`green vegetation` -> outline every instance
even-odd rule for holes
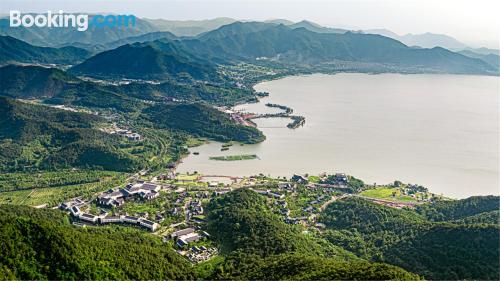
[[[80,170],[72,171],[64,170],[64,171],[36,173],[16,173],[0,174],[0,192],[30,189],[39,188],[58,187],[62,186],[83,184],[99,182],[113,176],[117,175],[118,173],[106,171],[78,171]]]
[[[146,106],[143,100],[162,102],[167,98],[185,102],[190,101],[205,102],[217,105],[231,105],[237,102],[249,102],[255,100],[255,95],[252,90],[222,85],[211,85],[203,83],[179,83],[168,80],[158,84],[141,83],[137,82],[119,86],[106,83],[97,83],[89,81],[84,81],[59,69],[33,66],[8,65],[0,68],[0,76],[4,78],[0,80],[0,95],[14,98],[37,99],[43,99],[46,103],[89,107],[99,109],[111,109],[123,112],[135,112]]]
[[[199,265],[194,268],[172,250],[168,243],[161,243],[159,239],[130,228],[76,228],[70,225],[68,217],[57,210],[34,209],[20,206],[0,206],[0,238],[2,242],[0,261],[0,269],[4,277],[15,279],[57,280],[62,279],[117,279],[124,280],[133,279],[184,280],[201,279],[218,280],[222,279],[251,280],[263,279],[282,280],[358,279],[367,280],[394,279],[419,280],[417,276],[393,266],[357,260],[347,260],[308,256],[299,253],[291,254],[271,255],[265,258],[258,255],[236,251],[226,257],[221,256]]]
[[[9,62],[36,63],[65,64],[70,64],[81,61],[84,59],[89,57],[90,53],[86,50],[74,47],[55,48],[51,48],[34,46],[22,41],[9,36],[0,36],[0,65]]]
[[[321,179],[320,178],[319,176],[309,176],[308,179],[309,182],[314,183],[319,183]]]
[[[500,210],[500,202],[498,196],[476,196],[461,200],[440,200],[431,205],[424,205],[417,207],[416,211],[432,221],[448,221],[464,219],[470,216],[475,216],[487,212],[496,211]]]
[[[299,232],[291,228],[279,220],[279,218],[273,215],[267,207],[264,198],[251,190],[245,189],[241,189],[230,193],[222,197],[213,199],[207,207],[207,218],[209,222],[207,226],[207,230],[212,233],[221,247],[221,251],[227,253],[240,249],[250,253],[256,253],[263,256],[282,253],[302,249],[307,249],[310,247],[304,247],[305,237],[302,237]]]
[[[133,171],[140,168],[140,160],[118,148],[125,142],[120,137],[104,133],[94,128],[102,119],[97,116],[54,109],[43,106],[28,104],[0,97],[0,114],[2,118],[0,122],[0,170],[7,171],[26,171],[38,169],[50,169],[75,167],[88,168],[94,168],[115,171]]]
[[[312,237],[302,234],[299,228],[285,224],[280,217],[271,212],[267,206],[264,197],[251,190],[245,189],[240,189],[214,199],[207,205],[207,231],[212,234],[220,246],[222,252],[227,254],[238,250],[248,254],[257,254],[261,256],[265,256],[290,252],[298,252],[319,255],[337,256],[342,259],[350,259],[354,257],[352,254],[332,245],[328,246],[328,242],[323,244]]]
[[[234,161],[249,160],[253,160],[258,158],[258,156],[254,154],[249,154],[251,155],[237,155],[221,156],[209,157],[210,160],[223,161]]]
[[[227,256],[223,263],[218,261],[217,265],[210,267],[211,273],[203,272],[212,279],[265,280],[299,280],[364,279],[382,279],[401,278],[413,280],[419,277],[393,266],[371,263],[357,259],[354,255],[315,236],[301,232],[299,227],[285,224],[277,215],[273,214],[267,205],[265,197],[247,189],[240,189],[216,198],[208,204],[207,229],[218,243],[223,254]]]
[[[363,181],[352,176],[347,176],[348,179],[347,186],[350,190],[351,193],[357,193],[362,191],[367,188],[367,187]],[[328,175],[324,183],[329,184],[335,184],[337,181],[336,175]]]
[[[466,224],[489,224],[500,225],[500,210],[496,210],[494,211],[493,211],[482,213],[475,215],[469,216],[454,222],[462,222]]]
[[[198,174],[178,174],[175,179],[178,181],[195,181],[201,176]]]
[[[187,148],[208,139],[225,142],[258,143],[266,138],[258,129],[237,124],[230,116],[213,106],[228,106],[253,100],[267,93],[256,93],[250,86],[259,81],[297,73],[342,71],[441,72],[492,74],[497,70],[490,65],[440,48],[426,49],[411,48],[385,37],[360,33],[310,32],[319,28],[303,22],[291,27],[265,23],[237,22],[193,38],[179,38],[167,33],[142,35],[132,38],[122,38],[116,30],[94,31],[85,34],[99,34],[108,45],[88,47],[94,50],[118,47],[98,54],[66,71],[38,66],[5,65],[0,70],[0,205],[0,220],[0,276],[6,279],[33,280],[181,280],[186,279],[235,280],[419,280],[417,274],[430,279],[497,279],[499,275],[499,197],[476,197],[455,201],[432,198],[432,203],[417,206],[415,210],[389,208],[354,197],[332,200],[341,191],[332,193],[298,184],[286,192],[286,203],[247,189],[240,189],[211,199],[205,194],[198,196],[193,190],[207,191],[207,183],[197,181],[200,175],[178,175],[176,179],[163,181],[183,188],[185,192],[161,192],[158,198],[148,201],[139,198],[131,199],[110,212],[162,214],[161,233],[172,231],[167,226],[185,218],[182,212],[172,215],[172,208],[182,206],[195,198],[203,203],[205,214],[192,216],[201,220],[199,226],[211,236],[193,244],[219,247],[220,255],[194,267],[172,250],[173,240],[163,244],[159,238],[133,228],[110,226],[78,228],[70,224],[70,217],[57,210],[35,209],[17,205],[43,205],[52,207],[70,198],[94,199],[97,192],[121,186],[140,170],[156,175],[174,164],[188,152]],[[0,65],[11,62],[73,64],[89,57],[89,52],[75,47],[45,48],[33,46],[8,36],[0,36]],[[348,176],[347,192],[375,198],[403,201],[429,198],[423,186],[407,187],[396,181],[393,188],[382,187],[371,189],[361,180]],[[102,131],[112,124],[138,132],[142,138],[136,141]],[[257,159],[257,155],[212,156],[210,160],[231,161]],[[277,191],[277,180],[261,176],[255,186]],[[339,184],[339,178],[332,174],[326,178],[308,176],[310,183]],[[283,213],[293,216],[307,216],[303,224],[286,224]],[[292,116],[291,129],[300,126],[306,120],[300,116]],[[75,77],[73,73],[113,79],[104,81]],[[286,106],[267,104],[291,114],[292,110]],[[100,212],[95,202],[87,206],[91,213]],[[138,27],[145,32],[151,30],[138,18]],[[56,109],[48,105],[67,105],[69,110]],[[52,31],[40,31],[37,42]],[[137,78],[124,84],[122,78]],[[221,149],[228,150],[231,144],[224,144]],[[274,62],[265,58],[280,58]]]
[[[120,77],[142,79],[157,79],[164,80],[168,79],[191,80],[212,80],[216,81],[221,80],[216,71],[216,66],[200,56],[196,56],[178,47],[173,43],[165,39],[152,42],[138,43],[130,45],[124,45],[115,49],[97,54],[84,62],[69,69],[73,73],[99,77]]]
[[[58,177],[59,173],[45,172],[34,174],[15,173],[16,176],[12,178],[8,176],[6,180],[1,180],[0,185],[5,186],[12,180],[18,178],[23,179],[16,183],[17,190],[11,191],[0,192],[0,204],[26,205],[35,206],[45,204],[49,206],[56,206],[67,199],[80,196],[86,199],[90,199],[97,192],[107,190],[123,183],[126,177],[123,173],[87,171],[73,178],[73,172],[65,171],[64,176]],[[102,173],[103,177],[97,181],[93,181],[92,178],[95,173]],[[54,184],[54,187],[45,187],[45,182]],[[90,175],[87,179],[86,172]],[[75,183],[82,180],[84,180],[80,183]],[[25,179],[33,179],[33,181]]]
[[[257,22],[236,22],[204,34],[198,37],[201,43],[196,40],[179,41],[179,44],[190,52],[199,55],[227,60],[252,61],[260,57],[273,58],[280,55],[280,63],[288,65],[314,65],[309,69],[315,72],[319,69],[369,71],[397,71],[406,70],[412,72],[435,72],[464,73],[469,72],[492,73],[496,71],[493,67],[484,62],[461,55],[442,48],[422,49],[414,49],[392,39],[377,35],[348,32],[344,33],[317,33],[301,28],[294,29],[281,25],[276,25]],[[393,64],[396,69],[387,67],[382,64]],[[336,59],[342,61],[341,65],[335,64]]]
[[[355,253],[359,256],[375,261],[379,261],[397,265],[430,279],[476,279],[493,280],[500,273],[497,262],[500,257],[498,252],[500,228],[497,224],[464,224],[465,220],[458,223],[438,223],[430,221],[416,211],[410,210],[399,210],[379,205],[357,198],[349,199],[335,202],[329,205],[320,219],[329,228],[324,234],[325,238],[335,245],[339,245]],[[439,214],[446,213],[449,219],[464,218],[464,214],[475,215],[480,211],[489,211],[492,207],[491,202],[498,201],[498,197],[478,198],[424,205],[418,208],[428,214]]]
[[[59,69],[33,66],[8,65],[0,68],[0,96],[5,96],[13,98],[36,99],[41,99],[50,104],[81,106],[100,109],[110,109],[117,110],[121,112],[129,112],[140,110],[145,104],[119,91],[116,87],[103,85],[81,80]]]
[[[111,279],[130,280],[179,280],[194,279],[194,274],[189,264],[158,239],[135,230],[104,228],[79,229],[70,225],[67,217],[57,210],[38,210],[27,207],[0,206],[0,241],[1,239],[0,271],[5,279],[40,280],[82,280],[86,279],[99,280]]]
[[[375,263],[371,263],[364,261],[355,261],[347,262],[329,258],[315,257],[298,254],[288,254],[276,255],[266,258],[262,258],[256,255],[245,255],[240,253],[229,257],[225,261],[209,279],[222,280],[234,279],[239,280],[349,280],[422,280],[416,275],[405,271],[397,267],[385,264]]]
[[[403,194],[401,190],[399,188],[387,187],[377,187],[379,188],[372,189],[368,189],[361,192],[360,195],[372,198],[382,199],[386,200],[397,201],[416,201],[416,198],[414,198],[408,195]]]
[[[244,143],[255,143],[263,141],[265,138],[262,132],[252,127],[248,127],[236,124],[230,119],[228,115],[218,110],[205,105],[196,103],[190,104],[164,104],[151,107],[143,111],[147,119],[160,128],[168,128],[190,134],[199,137],[204,137],[213,139],[221,142],[236,141]]]
[[[178,197],[178,193],[171,193],[161,192],[159,197],[152,200],[146,200],[148,201],[141,200],[129,201],[125,204],[119,207],[115,208],[114,207],[114,211],[119,211],[127,213],[131,215],[144,215],[146,212],[152,220],[156,213],[163,214],[163,221],[160,223],[163,225],[169,225],[176,222],[183,215],[171,215],[171,211],[174,207],[174,202]]]

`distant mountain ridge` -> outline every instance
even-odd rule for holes
[[[316,33],[303,28],[292,29],[287,26],[257,23],[245,23],[237,22],[204,34],[198,38],[203,43],[183,40],[184,46],[191,50],[202,52],[206,55],[223,57],[242,58],[252,60],[259,58],[265,58],[282,62],[313,64],[339,60],[344,61],[369,63],[392,64],[404,67],[418,67],[432,71],[456,73],[465,73],[469,72],[482,73],[488,73],[495,70],[489,65],[480,60],[467,57],[442,48],[424,49],[417,49],[411,48],[396,40],[378,35],[364,34],[348,32],[343,34],[333,33]]]
[[[314,32],[304,27],[292,28],[279,24],[256,22],[236,22],[205,33],[193,38],[180,38],[176,40],[165,38],[155,41],[122,46],[116,49],[101,53],[72,68],[72,73],[99,76],[150,79],[178,79],[185,74],[197,80],[217,80],[215,68],[218,63],[231,63],[241,61],[254,62],[257,58],[286,64],[315,65],[331,62],[349,62],[356,67],[356,63],[379,65],[385,65],[408,72],[470,73],[485,74],[495,73],[496,69],[484,61],[452,52],[443,48],[421,49],[411,48],[396,40],[379,35],[346,32],[342,33],[325,32],[321,33]]]
[[[481,60],[498,69],[500,69],[500,55],[492,53],[488,54],[486,54],[476,53],[475,51],[468,49],[464,49],[466,50],[459,51],[458,53],[472,58],[476,58]]]
[[[91,26],[85,32],[81,32],[73,28],[47,28],[34,26],[29,28],[23,27],[9,27],[8,18],[0,18],[0,35],[8,35],[24,41],[28,43],[40,46],[56,47],[64,44],[68,45],[79,44],[95,45],[104,44],[128,37],[159,31],[154,25],[140,18],[136,17],[135,26],[111,27],[101,27]]]
[[[217,18],[205,20],[189,20],[179,21],[160,19],[143,19],[147,22],[153,25],[159,31],[166,31],[180,37],[185,36],[196,36],[202,33],[219,28],[219,27],[236,22],[237,20],[230,18],[224,17],[220,17],[222,18]]]
[[[99,77],[116,77],[140,79],[159,79],[159,80],[172,79],[218,80],[217,73],[215,66],[200,57],[197,57],[177,46],[175,43],[158,40],[153,42],[128,44],[109,51],[102,52],[69,70],[76,74],[82,74]]]
[[[412,48],[394,39],[384,36],[324,27],[308,21],[292,23],[281,20],[275,20],[268,22],[234,22],[221,26],[217,29],[201,33],[195,37],[179,37],[169,32],[163,31],[145,32],[149,29],[157,30],[151,22],[143,21],[138,25],[146,28],[136,28],[138,35],[127,36],[111,41],[107,37],[106,42],[90,45],[83,40],[74,44],[85,49],[70,47],[59,48],[59,52],[71,57],[62,59],[54,55],[41,60],[42,63],[71,63],[89,57],[90,52],[98,54],[70,70],[76,74],[106,77],[144,79],[171,79],[220,80],[216,72],[217,64],[242,61],[253,62],[258,59],[285,64],[312,65],[347,62],[351,71],[363,71],[358,67],[362,64],[371,71],[459,73],[490,74],[498,74],[499,70],[495,63],[496,58],[492,56],[475,55],[469,52],[455,53],[439,47],[430,49],[422,48]],[[15,51],[11,51],[9,60],[3,59],[4,63],[12,61],[41,63],[29,58],[38,56],[19,57]],[[233,20],[225,18],[211,21],[213,27]],[[184,22],[184,25],[194,25],[205,21]],[[395,37],[395,34],[385,30],[385,35]],[[115,36],[129,35],[122,32]],[[99,34],[89,35],[93,38]]]
[[[61,48],[40,47],[31,45],[25,42],[10,36],[0,36],[0,65],[11,62],[32,63],[61,64],[70,64],[82,61],[90,56],[90,52],[80,48],[70,46]]]
[[[391,31],[384,29],[374,29],[370,30],[364,30],[363,33],[373,34],[377,34],[385,36],[399,41],[411,47],[416,46],[424,48],[429,48],[440,47],[445,48],[451,50],[462,50],[468,47],[467,45],[450,36],[441,34],[436,34],[428,32],[421,34],[411,34],[399,35]]]
[[[293,29],[300,28],[304,28],[310,31],[318,33],[344,33],[350,31],[345,29],[335,28],[324,27],[318,24],[305,20],[301,21],[287,26]]]

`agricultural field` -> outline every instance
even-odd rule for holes
[[[415,197],[405,194],[404,193],[401,188],[389,187],[379,187],[377,188],[365,190],[359,194],[362,196],[373,198],[393,201],[397,201],[408,202],[417,201],[423,197],[423,195],[419,193],[415,194]]]
[[[10,204],[35,206],[39,205],[46,204],[50,207],[58,204],[68,199],[80,196],[84,198],[91,198],[93,194],[119,185],[124,183],[126,179],[126,174],[113,172],[94,172],[79,172],[74,174],[67,172],[59,177],[55,177],[59,172],[42,173],[37,175],[18,174],[2,175],[0,182],[0,186],[8,185],[8,182],[18,178],[20,185],[17,186],[17,190],[8,189],[0,192],[0,204]],[[100,174],[100,179],[93,177],[99,177]]]
[[[198,180],[198,178],[202,175],[198,174],[178,174],[175,179],[177,181],[183,182],[188,181],[193,181],[193,182]]]
[[[45,188],[65,186],[91,183],[95,183],[108,178],[118,175],[120,173],[107,171],[96,171],[64,170],[63,171],[32,173],[14,173],[0,174],[0,192],[23,190],[38,188]]]

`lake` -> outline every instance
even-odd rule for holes
[[[432,192],[455,198],[462,198],[473,195],[499,194],[499,110],[500,77],[453,75],[347,74],[328,75],[315,74],[311,75],[289,77],[256,85],[255,90],[269,92],[270,96],[258,103],[239,106],[235,109],[253,112],[272,112],[278,110],[267,108],[264,104],[269,102],[285,105],[294,109],[294,114],[305,116],[306,122],[304,126],[294,130],[286,128],[289,119],[279,118],[254,120],[267,137],[267,141],[254,145],[233,145],[229,151],[220,152],[221,144],[214,142],[191,149],[201,154],[188,156],[178,168],[178,172],[198,172],[211,175],[247,176],[262,173],[266,175],[289,177],[295,173],[307,173],[311,174],[345,172],[370,183],[382,184],[398,180],[425,185]],[[257,154],[260,159],[228,162],[208,160],[209,156],[232,155],[237,154]]]

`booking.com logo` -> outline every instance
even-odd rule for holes
[[[37,14],[29,13],[23,14],[19,11],[10,11],[10,27],[34,27],[32,26],[40,27],[61,28],[59,27],[67,28],[71,27],[75,28],[79,31],[86,31],[90,26],[101,27],[122,27],[135,26],[136,22],[136,19],[134,15],[92,15],[77,13],[79,14],[74,14],[64,13],[61,9],[58,13],[53,13],[49,11],[43,14]]]

